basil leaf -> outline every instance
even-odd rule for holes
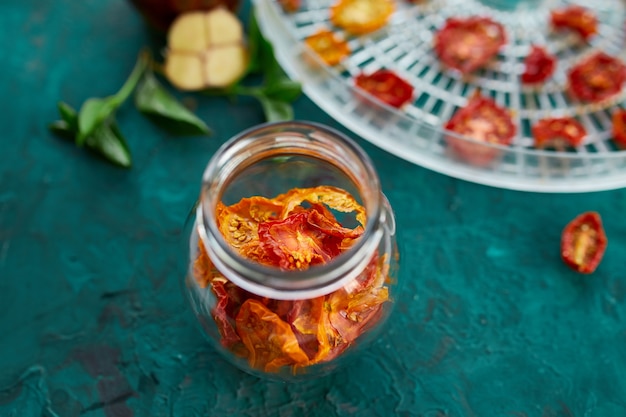
[[[57,107],[60,115],[63,121],[67,123],[68,127],[76,131],[78,130],[78,115],[75,109],[66,103],[62,101],[57,103]]]
[[[86,140],[85,143],[88,147],[101,155],[111,162],[122,167],[129,168],[131,165],[131,156],[129,148],[124,138],[113,120],[109,120],[104,123],[100,124]]]
[[[252,73],[262,73],[267,84],[272,84],[280,80],[285,78],[284,74],[275,57],[273,45],[265,38],[261,32],[254,12],[252,12],[250,17],[248,43],[250,54],[250,59],[248,71]]]
[[[147,116],[158,125],[173,134],[180,135],[206,135],[211,133],[210,128],[200,119],[185,107],[159,83],[154,75],[150,72],[146,72],[135,93],[135,104],[139,111]]]
[[[286,102],[269,98],[263,95],[254,95],[260,102],[268,122],[280,121],[293,120],[293,110],[290,104]]]
[[[97,98],[90,98],[82,104],[78,117],[78,135],[76,141],[78,146],[82,146],[85,142],[86,138],[90,136],[98,126],[102,124],[104,120],[110,117],[112,113],[117,107],[116,103],[109,98],[105,99]]]
[[[286,78],[268,85],[263,89],[264,95],[271,99],[289,102],[296,100],[302,93],[302,88],[300,83]]]
[[[52,133],[61,138],[69,140],[74,141],[76,136],[76,130],[71,127],[67,121],[63,120],[58,120],[51,123],[48,128]]]

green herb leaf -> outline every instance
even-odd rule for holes
[[[254,95],[260,102],[268,122],[291,120],[293,119],[293,109],[291,105],[285,101],[275,100],[263,95]]]
[[[263,90],[265,95],[270,99],[284,101],[288,102],[292,102],[300,96],[302,92],[302,88],[300,82],[293,81],[287,78],[285,78],[272,84],[267,85]]]
[[[248,42],[250,54],[250,60],[248,70],[251,73],[262,73],[267,84],[271,84],[285,78],[285,76],[275,57],[273,45],[265,38],[261,32],[254,12],[251,12],[250,16]]]
[[[87,137],[85,142],[86,146],[100,154],[111,162],[122,167],[129,168],[131,165],[131,156],[129,148],[117,125],[114,120],[110,119],[96,127],[91,136]]]
[[[57,107],[60,115],[63,121],[67,123],[68,127],[75,131],[79,130],[78,129],[78,114],[75,109],[68,104],[62,101],[57,103]]]
[[[182,135],[204,135],[211,134],[210,128],[200,119],[185,107],[159,83],[153,73],[148,71],[144,75],[143,79],[137,88],[135,95],[135,104],[139,111],[146,115],[158,125],[173,134]]]
[[[65,120],[58,120],[51,123],[48,128],[52,133],[61,138],[69,140],[74,141],[76,136],[76,130],[69,125]]]
[[[112,116],[115,111],[128,97],[132,92],[141,78],[148,64],[149,57],[146,53],[142,53],[138,59],[132,72],[124,84],[115,95],[104,98],[91,98],[85,101],[81,107],[78,117],[78,134],[76,138],[76,142],[78,146],[82,146],[88,137],[106,120]]]
[[[116,103],[109,98],[105,99],[97,98],[90,98],[82,104],[78,117],[78,123],[79,133],[76,140],[77,145],[82,146],[85,142],[86,138],[92,134],[98,126],[102,124],[105,119],[109,118],[117,107]]]

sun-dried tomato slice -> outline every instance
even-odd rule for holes
[[[335,4],[330,7],[330,19],[333,24],[344,29],[348,32],[354,35],[359,35],[369,33],[379,29],[386,25],[387,21],[395,10],[395,3],[391,0],[338,0]]]
[[[412,99],[414,91],[414,87],[391,70],[384,69],[380,69],[371,74],[362,73],[356,76],[355,81],[356,86],[364,90],[381,101],[393,107],[397,108],[401,107]]]
[[[320,29],[319,31],[305,38],[304,43],[308,46],[327,64],[331,66],[336,65],[342,61],[342,60],[351,53],[348,43],[344,40],[339,38],[336,34],[329,30],[325,29]]]
[[[569,91],[576,98],[582,101],[595,102],[599,102],[617,95],[621,90],[623,85],[626,80],[626,66],[622,61],[603,52],[596,52],[573,66],[568,73]]]
[[[612,127],[613,139],[618,145],[622,147],[626,147],[626,110],[622,109],[618,109],[613,112],[612,118]]]
[[[248,299],[242,305],[236,317],[236,331],[249,352],[248,360],[252,368],[262,369],[268,372],[276,372],[279,368],[289,365],[305,365],[309,362],[309,358],[299,345],[291,326],[260,302],[256,300]]]
[[[529,54],[524,61],[525,68],[521,78],[522,83],[527,84],[534,84],[543,82],[553,75],[556,67],[557,61],[555,56],[547,52],[545,48],[535,45],[533,45]]]
[[[572,5],[557,9],[551,11],[551,22],[554,28],[558,30],[567,29],[572,30],[578,34],[583,40],[588,40],[598,32],[598,20],[593,11],[584,7],[577,5]]]
[[[571,117],[560,117],[558,118],[550,118],[542,119],[532,126],[532,131],[535,143],[535,147],[540,148],[548,146],[558,147],[569,146],[575,147],[581,145],[587,133],[583,125],[578,121]]]
[[[288,323],[290,323],[301,347],[306,352],[312,364],[321,360],[327,356],[331,348],[327,330],[324,324],[323,316],[326,315],[325,306],[325,296],[310,299],[293,301],[293,307],[288,316]]]
[[[589,274],[595,271],[601,261],[608,243],[608,241],[603,227],[600,215],[596,212],[586,212],[581,214],[571,221],[565,228],[562,234],[561,245],[561,252],[562,258],[567,265],[576,271],[582,273]]]
[[[279,3],[285,12],[290,13],[291,13],[295,12],[299,10],[301,6],[301,0],[278,0]]]
[[[481,144],[482,143],[509,145],[516,133],[516,128],[508,110],[498,105],[495,101],[476,92],[470,99],[467,105],[457,111],[445,125],[446,129],[475,140],[473,141],[455,137],[451,135],[446,136],[447,142],[452,152],[460,158],[470,163],[480,166],[489,165],[500,153],[499,149]]]
[[[467,74],[486,65],[498,52],[507,40],[504,26],[488,17],[473,16],[468,18],[448,18],[445,24],[435,35],[434,47],[435,51],[444,65],[457,70],[464,74]]]

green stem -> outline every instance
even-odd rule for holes
[[[117,107],[123,103],[130,95],[140,80],[150,61],[149,52],[143,51],[140,55],[131,73],[121,88],[111,99],[115,107]]]

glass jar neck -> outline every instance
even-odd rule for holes
[[[286,300],[305,299],[327,294],[340,288],[358,276],[369,263],[383,235],[383,225],[388,219],[378,177],[369,158],[353,141],[336,131],[314,123],[293,121],[266,124],[247,130],[225,143],[215,154],[204,173],[201,197],[197,213],[197,229],[207,251],[216,268],[228,279],[242,288],[260,296]],[[269,158],[304,156],[322,160],[340,170],[356,186],[367,215],[363,234],[352,247],[326,264],[302,270],[283,270],[262,265],[244,258],[229,245],[222,235],[217,224],[216,209],[231,181],[246,168]]]

